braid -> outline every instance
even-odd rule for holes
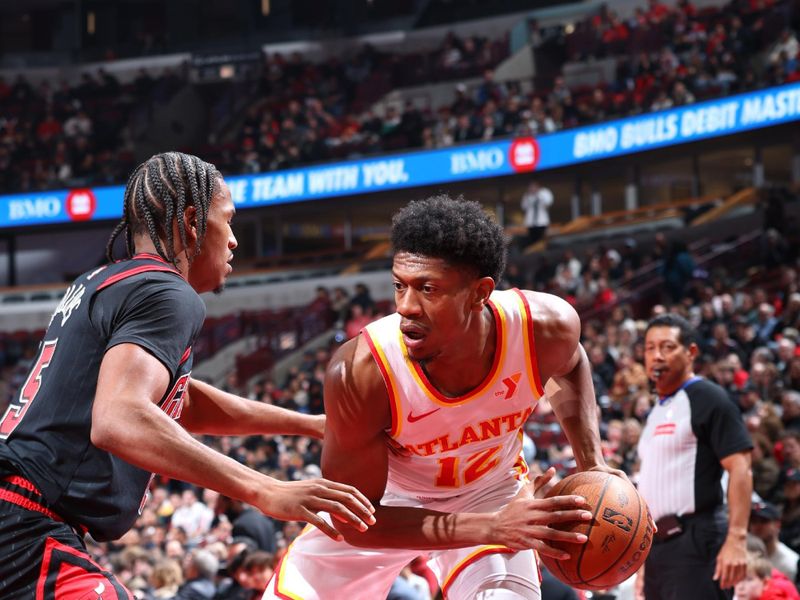
[[[106,248],[108,260],[113,261],[113,247],[117,238],[124,232],[128,258],[135,254],[134,236],[147,234],[161,257],[177,266],[172,221],[177,221],[179,237],[189,262],[200,252],[206,231],[208,214],[216,186],[216,179],[221,176],[215,166],[196,157],[178,152],[167,152],[152,157],[137,167],[129,178],[123,198],[123,217],[113,230]],[[187,244],[187,232],[184,220],[184,214],[187,206],[194,206],[197,214],[197,238],[193,255],[189,255]],[[166,248],[162,241],[166,240]]]
[[[145,181],[146,185],[147,197],[153,199],[158,199],[158,202],[153,203],[160,209],[157,212],[160,218],[159,223],[160,234],[166,234],[167,239],[166,256],[161,256],[167,260],[174,263],[174,250],[171,237],[172,228],[167,226],[175,216],[173,202],[169,201],[170,196],[166,191],[164,184],[161,178],[159,166],[160,160],[151,160],[148,164]]]
[[[161,241],[158,228],[155,217],[159,217],[163,215],[155,214],[158,206],[149,201],[152,199],[148,197],[145,182],[146,177],[142,176],[136,188],[136,203],[137,213],[144,218],[149,236],[154,245],[157,252],[163,259],[171,261],[170,253],[165,253]]]
[[[197,190],[196,175],[193,160],[188,156],[181,153],[178,158],[189,189],[189,199],[194,206],[199,203],[195,201],[200,197]],[[178,230],[179,235],[184,248],[186,248],[187,244],[184,220],[180,220]],[[185,196],[179,199],[179,210],[182,215],[188,199]],[[196,256],[198,248],[196,248],[194,253]]]

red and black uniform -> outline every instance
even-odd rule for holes
[[[91,444],[92,409],[101,362],[106,351],[119,344],[132,343],[142,347],[164,364],[171,376],[171,383],[159,405],[169,416],[178,419],[192,364],[191,347],[205,317],[204,302],[172,266],[155,255],[139,254],[132,259],[110,264],[80,276],[68,289],[54,313],[26,381],[0,421],[0,599],[48,598],[70,592],[69,598],[100,598],[129,597],[123,587],[91,561],[81,539],[87,531],[96,541],[116,540],[136,522],[152,475]]]

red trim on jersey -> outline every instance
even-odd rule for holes
[[[504,330],[503,321],[500,316],[498,310],[490,299],[487,304],[491,310],[495,321],[496,335],[496,342],[492,365],[489,372],[481,383],[474,389],[458,397],[449,397],[444,395],[430,382],[421,365],[418,361],[408,361],[416,373],[419,379],[430,393],[439,401],[445,404],[454,404],[463,402],[484,392],[491,382],[492,383],[498,369],[504,342]]]
[[[144,252],[136,253],[131,259],[151,259],[156,260],[165,264],[170,264],[164,258],[157,254]]]
[[[541,397],[545,394],[541,381],[538,365],[538,356],[536,351],[534,330],[533,321],[527,297],[518,288],[513,288],[513,291],[518,294],[522,301],[524,307],[527,325],[531,358],[531,364],[537,390]]]
[[[192,347],[190,346],[188,347],[187,347],[180,360],[179,365],[183,365],[188,359],[190,356],[192,351]]]
[[[19,506],[25,509],[41,513],[58,522],[66,522],[66,520],[47,508],[40,502],[25,497],[11,490],[4,488],[0,488],[0,501],[5,501]],[[3,482],[26,490],[41,496],[43,496],[33,483],[23,477],[16,475],[3,477]],[[84,536],[88,531],[86,527],[80,524],[70,525],[76,529]]]
[[[517,552],[507,547],[499,546],[494,546],[481,549],[470,555],[459,564],[447,576],[442,589],[443,600],[449,600],[447,594],[449,589],[456,578],[464,569],[487,555],[501,553],[508,553],[512,554]]]
[[[97,290],[99,291],[113,284],[132,276],[145,272],[155,271],[160,272],[168,272],[180,275],[178,271],[170,267],[163,267],[156,265],[144,265],[130,270],[119,273],[110,277],[98,286]]]
[[[304,600],[300,597],[289,590],[281,591],[281,579],[282,569],[293,546],[298,539],[316,528],[308,523],[298,536],[292,542],[288,547],[273,571],[274,585],[274,591],[276,596],[282,600]],[[268,584],[267,589],[271,586]]]
[[[389,397],[389,403],[391,411],[391,427],[390,434],[394,436],[398,435],[402,424],[400,410],[400,401],[389,373],[387,367],[382,358],[381,353],[375,344],[368,330],[365,327],[362,332],[375,362],[379,369],[385,384]]]
[[[0,488],[0,500],[14,504],[28,510],[38,512],[58,522],[64,522],[64,519],[42,505],[19,494],[10,490]]]
[[[3,479],[3,481],[22,488],[35,493],[41,496],[41,492],[37,489],[33,483],[22,477],[17,475],[8,476]]]
[[[274,590],[275,594],[279,599],[284,600],[296,600],[284,594],[280,590],[280,579],[281,569],[288,553],[288,550],[279,561],[275,568],[274,575],[275,573],[275,583]]]

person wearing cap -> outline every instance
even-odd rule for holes
[[[698,352],[695,329],[677,314],[666,313],[651,320],[645,333],[645,367],[658,395],[658,401],[649,414],[638,447],[640,460],[639,491],[647,503],[657,527],[653,545],[645,564],[644,589],[646,600],[730,599],[735,584],[745,577],[747,564],[746,537],[752,490],[751,457],[752,443],[737,406],[720,386],[695,374],[693,364]],[[727,512],[721,482],[724,470],[728,473]]]
[[[781,528],[781,513],[777,506],[768,502],[759,501],[752,505],[749,529],[751,533],[763,541],[767,549],[766,558],[775,568],[787,576],[790,580],[794,581],[797,574],[797,567],[800,556],[779,539]]]

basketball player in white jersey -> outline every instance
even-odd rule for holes
[[[506,249],[503,231],[477,204],[441,196],[411,203],[394,217],[392,230],[394,287],[397,313],[372,323],[338,350],[327,369],[325,384],[327,423],[322,460],[324,476],[356,486],[374,503],[376,523],[365,532],[340,524],[346,542],[338,544],[310,526],[292,544],[265,592],[266,599],[321,600],[383,600],[399,571],[422,551],[428,551],[446,600],[540,599],[539,578],[533,550],[564,559],[566,554],[549,543],[557,540],[581,545],[586,537],[549,528],[548,524],[591,519],[584,499],[573,495],[538,500],[533,493],[552,476],[552,471],[528,485],[522,455],[522,429],[547,384],[548,398],[572,446],[579,469],[621,473],[606,466],[602,457],[589,361],[579,342],[581,324],[573,308],[555,296],[527,291],[494,291],[505,265]]]

